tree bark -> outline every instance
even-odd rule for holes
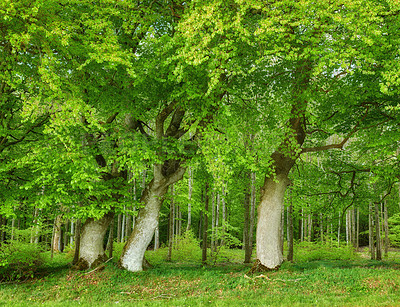
[[[261,202],[258,207],[258,218],[256,238],[257,259],[261,265],[267,269],[274,269],[279,268],[283,261],[283,257],[281,249],[281,215],[285,191],[289,181],[287,175],[283,174],[279,174],[275,179],[271,178],[266,178],[264,186],[264,192],[261,198]]]
[[[62,215],[58,214],[55,218],[53,227],[53,231],[52,244],[51,243],[52,249],[52,253],[56,253],[60,252],[61,231],[62,221]]]
[[[207,242],[208,238],[207,234],[208,228],[208,220],[209,200],[209,186],[207,182],[205,188],[204,207],[202,236],[202,264],[206,266],[207,260]]]
[[[376,260],[382,260],[381,239],[380,229],[379,212],[379,207],[378,203],[375,203],[375,217],[376,235]]]
[[[249,245],[251,249],[250,258],[252,253],[253,248],[254,234],[255,215],[256,201],[256,190],[255,192],[256,186],[256,176],[255,172],[251,172],[251,189],[250,200],[251,208],[250,206],[249,231]]]
[[[110,227],[109,234],[106,247],[106,251],[108,251],[109,258],[111,258],[113,257],[114,239],[114,224],[115,226],[114,218],[113,218],[110,223]]]
[[[245,195],[244,202],[244,218],[243,239],[243,244],[245,252],[245,256],[244,263],[250,263],[251,261],[251,250],[249,236],[250,216],[250,198],[251,200],[250,190],[248,185],[246,185],[244,191]]]
[[[153,237],[156,228],[158,224],[159,213],[169,186],[182,178],[186,169],[179,167],[169,174],[162,171],[164,165],[169,163],[168,161],[161,165],[155,165],[154,177],[143,192],[141,199],[141,203],[145,206],[139,210],[138,215],[135,222],[135,226],[123,249],[121,257],[119,261],[119,266],[132,272],[143,271],[143,266],[144,254]]]
[[[167,261],[171,261],[172,259],[172,252],[174,241],[174,236],[175,212],[175,206],[173,197],[173,185],[171,188],[172,199],[171,197],[170,208],[169,221],[168,226],[169,224],[168,231],[168,248]]]
[[[288,251],[287,260],[291,262],[293,261],[294,252],[293,232],[293,206],[291,203],[287,208],[287,233],[288,247]]]
[[[388,212],[387,203],[385,199],[384,204],[384,230],[385,234],[384,249],[385,257],[388,257],[389,247],[389,234],[388,217]]]
[[[372,261],[373,260],[374,260],[376,256],[375,253],[374,234],[374,223],[373,212],[372,203],[369,203],[369,249]]]
[[[79,255],[79,259],[75,265],[75,269],[84,270],[90,268],[95,267],[104,262],[108,258],[105,254],[104,247],[104,238],[108,228],[114,216],[114,212],[109,212],[101,218],[97,220],[93,218],[88,218],[82,227],[81,231],[80,240]]]
[[[192,171],[190,166],[188,169],[188,206],[187,229],[186,227],[186,231],[187,231],[191,229],[191,209],[192,191]]]

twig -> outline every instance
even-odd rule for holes
[[[104,268],[106,263],[113,259],[113,258],[114,257],[110,258],[102,264],[91,271],[85,273],[84,275],[87,275],[91,273]]]

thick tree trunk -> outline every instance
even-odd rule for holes
[[[283,261],[283,257],[281,249],[281,214],[283,206],[284,196],[286,188],[289,182],[287,175],[283,174],[278,174],[275,179],[271,178],[266,178],[263,189],[263,194],[261,197],[261,201],[258,207],[258,219],[256,239],[257,257],[259,264],[268,269],[274,269],[279,268]]]
[[[108,258],[105,254],[104,245],[104,238],[108,228],[113,218],[114,214],[113,212],[109,212],[100,219],[96,220],[92,218],[87,219],[83,225],[81,231],[80,240],[79,255],[79,259],[75,266],[76,269],[83,270],[90,268],[95,267],[104,262]]]
[[[179,167],[166,178],[162,173],[162,165],[156,165],[153,179],[146,188],[142,194],[141,201],[145,206],[139,210],[135,223],[135,226],[123,249],[121,257],[119,261],[119,266],[133,272],[142,271],[143,269],[144,254],[153,237],[156,227],[158,226],[159,214],[164,198],[169,186],[182,178],[185,171],[184,168]]]

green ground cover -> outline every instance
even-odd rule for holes
[[[240,263],[243,255],[241,250],[224,250],[216,264],[204,267],[196,261],[189,259],[174,259],[169,264],[163,260],[166,250],[162,249],[157,252],[148,252],[146,256],[154,266],[148,270],[137,274],[120,270],[114,261],[108,262],[102,270],[79,272],[71,270],[68,264],[71,259],[69,254],[59,254],[52,260],[46,257],[44,264],[36,273],[34,278],[19,283],[4,283],[0,285],[0,306],[107,306],[111,305],[136,306],[262,306],[270,305],[275,306],[373,306],[384,305],[391,306],[400,305],[400,262],[393,257],[388,260],[379,262],[363,259],[357,255],[345,260],[309,260],[304,255],[307,248],[302,248],[301,259],[291,263],[284,263],[280,270],[253,275],[246,275],[251,266]],[[321,253],[326,256],[326,251]]]

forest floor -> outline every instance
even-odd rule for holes
[[[244,258],[243,250],[227,250],[224,259],[205,267],[195,261],[181,261],[165,262],[163,252],[155,253],[148,253],[146,257],[155,265],[145,272],[135,273],[120,270],[114,261],[108,262],[102,270],[79,272],[71,270],[68,264],[71,259],[69,254],[58,254],[52,260],[48,259],[32,279],[21,282],[0,284],[0,306],[108,306],[112,305],[129,306],[297,306],[400,306],[400,254],[394,251],[391,257],[384,261],[370,261],[357,256],[349,260],[324,260],[285,262],[279,270],[248,276],[250,266],[239,262]]]

